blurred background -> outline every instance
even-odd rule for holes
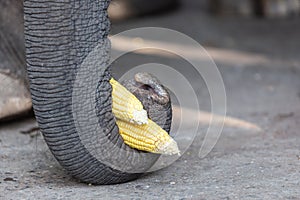
[[[168,169],[129,184],[127,188],[123,186],[115,186],[113,190],[120,194],[125,192],[132,197],[132,187],[139,194],[169,197],[196,198],[231,199],[245,197],[251,199],[299,199],[300,161],[300,135],[299,131],[300,115],[300,0],[146,0],[113,0],[109,8],[109,15],[112,21],[111,28],[111,35],[130,29],[142,27],[163,27],[181,32],[199,42],[213,59],[222,75],[227,95],[227,114],[222,135],[213,151],[204,159],[199,159],[198,153],[203,137],[198,137],[185,155]],[[33,116],[31,101],[26,78],[23,27],[23,12],[21,0],[0,0],[0,159],[8,161],[0,165],[0,178],[17,177],[15,182],[0,182],[6,189],[17,190],[26,185],[34,191],[44,191],[50,183],[52,188],[60,188],[62,184],[73,187],[69,177],[61,178],[64,174],[47,149],[39,133]],[[189,78],[200,101],[199,105],[202,112],[199,119],[201,124],[200,131],[206,130],[211,116],[216,114],[211,112],[210,95],[202,78],[195,76],[190,64],[181,58],[165,54],[164,52],[134,52],[127,54],[113,63],[113,73],[117,77],[134,66],[152,62],[164,64],[183,72]],[[172,47],[189,51],[189,47],[174,40]],[[108,195],[111,188],[100,188],[104,195]],[[79,186],[76,195],[84,195]],[[47,189],[49,196],[56,194]],[[60,193],[65,194],[65,190],[61,188]],[[126,44],[133,41],[129,37]],[[127,47],[119,45],[119,50]],[[48,165],[55,166],[50,171]],[[33,167],[35,172],[27,172]],[[222,125],[221,115],[220,120],[218,125]],[[13,175],[5,172],[14,171]],[[163,45],[167,45],[162,41],[158,41]],[[148,38],[142,38],[146,43]],[[32,138],[37,139],[32,144]],[[61,183],[55,183],[56,178]],[[26,172],[21,176],[20,171]],[[43,177],[38,176],[42,171]],[[38,183],[39,187],[34,187]]]

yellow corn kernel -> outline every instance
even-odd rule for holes
[[[146,110],[143,109],[143,106],[141,102],[131,93],[123,86],[115,80],[113,78],[109,81],[112,86],[112,110],[114,115],[117,119],[121,120],[140,125],[143,124],[147,124],[148,122],[148,118]]]
[[[152,120],[148,119],[148,124],[141,125],[137,125],[120,120],[116,122],[119,128],[119,132],[123,139],[126,144],[133,148],[154,153],[171,155],[176,154],[180,154],[177,144],[168,134],[168,133],[155,123]]]

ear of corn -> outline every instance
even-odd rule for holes
[[[109,81],[112,86],[112,91],[113,99],[112,106],[113,112],[116,118],[121,120],[140,125],[148,123],[148,118],[147,113],[143,108],[143,106],[141,102],[131,93],[123,86],[115,80],[113,78]]]
[[[119,83],[113,79],[111,79],[110,82],[113,88],[112,93],[112,111],[116,118],[116,122],[119,128],[119,132],[123,139],[126,144],[133,148],[140,150],[154,153],[171,155],[174,154],[180,154],[177,144],[168,134],[168,133],[155,123],[152,120],[148,119],[147,112],[143,108],[142,103],[131,93],[123,86]]]
[[[117,124],[119,128],[119,131],[124,140],[125,144],[126,144],[133,148],[154,153],[170,155],[176,154],[180,154],[178,147],[176,143],[168,134],[168,133],[155,123],[149,119],[148,124],[140,125],[136,125],[119,120],[117,120]]]

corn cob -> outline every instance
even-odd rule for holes
[[[143,108],[142,103],[132,94],[128,90],[115,80],[111,78],[110,82],[113,88],[112,93],[112,111],[116,118],[116,122],[119,128],[119,132],[123,139],[125,143],[131,147],[139,150],[146,151],[154,153],[171,155],[174,154],[180,154],[177,144],[163,129],[154,122],[148,118],[147,113]],[[139,112],[143,114],[137,115],[133,112]]]
[[[112,86],[113,101],[112,104],[113,112],[116,118],[125,121],[132,123],[138,124],[139,125],[148,123],[148,118],[147,113],[143,108],[143,106],[141,102],[131,93],[123,86],[115,80],[113,78],[109,81]]]
[[[168,134],[168,133],[155,123],[149,119],[148,124],[140,125],[136,125],[119,120],[117,120],[117,124],[119,128],[119,132],[123,139],[126,144],[133,148],[154,153],[170,155],[176,154],[180,154],[177,144]]]

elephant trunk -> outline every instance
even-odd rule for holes
[[[142,153],[127,147],[118,133],[118,129],[111,111],[111,88],[109,84],[110,74],[108,66],[110,43],[107,37],[110,25],[107,14],[108,0],[58,0],[48,1],[24,0],[25,36],[26,55],[28,76],[30,81],[30,87],[35,115],[44,137],[51,151],[59,162],[68,172],[82,181],[95,184],[110,184],[128,181],[136,178],[156,161],[157,155]],[[78,129],[78,113],[82,113],[86,122],[84,127]],[[76,99],[84,100],[87,96],[79,97],[73,94],[87,95],[90,103],[95,103],[95,107],[88,105],[84,102],[76,102]],[[95,70],[97,77],[100,81],[96,85],[88,77],[93,76],[93,72],[88,70]],[[87,76],[85,81],[82,77],[79,82],[75,80],[80,74]],[[83,89],[93,87],[93,94],[89,94]],[[93,113],[97,116],[98,124],[92,119]],[[88,65],[94,68],[79,68],[83,65]],[[93,62],[84,62],[88,58]]]

